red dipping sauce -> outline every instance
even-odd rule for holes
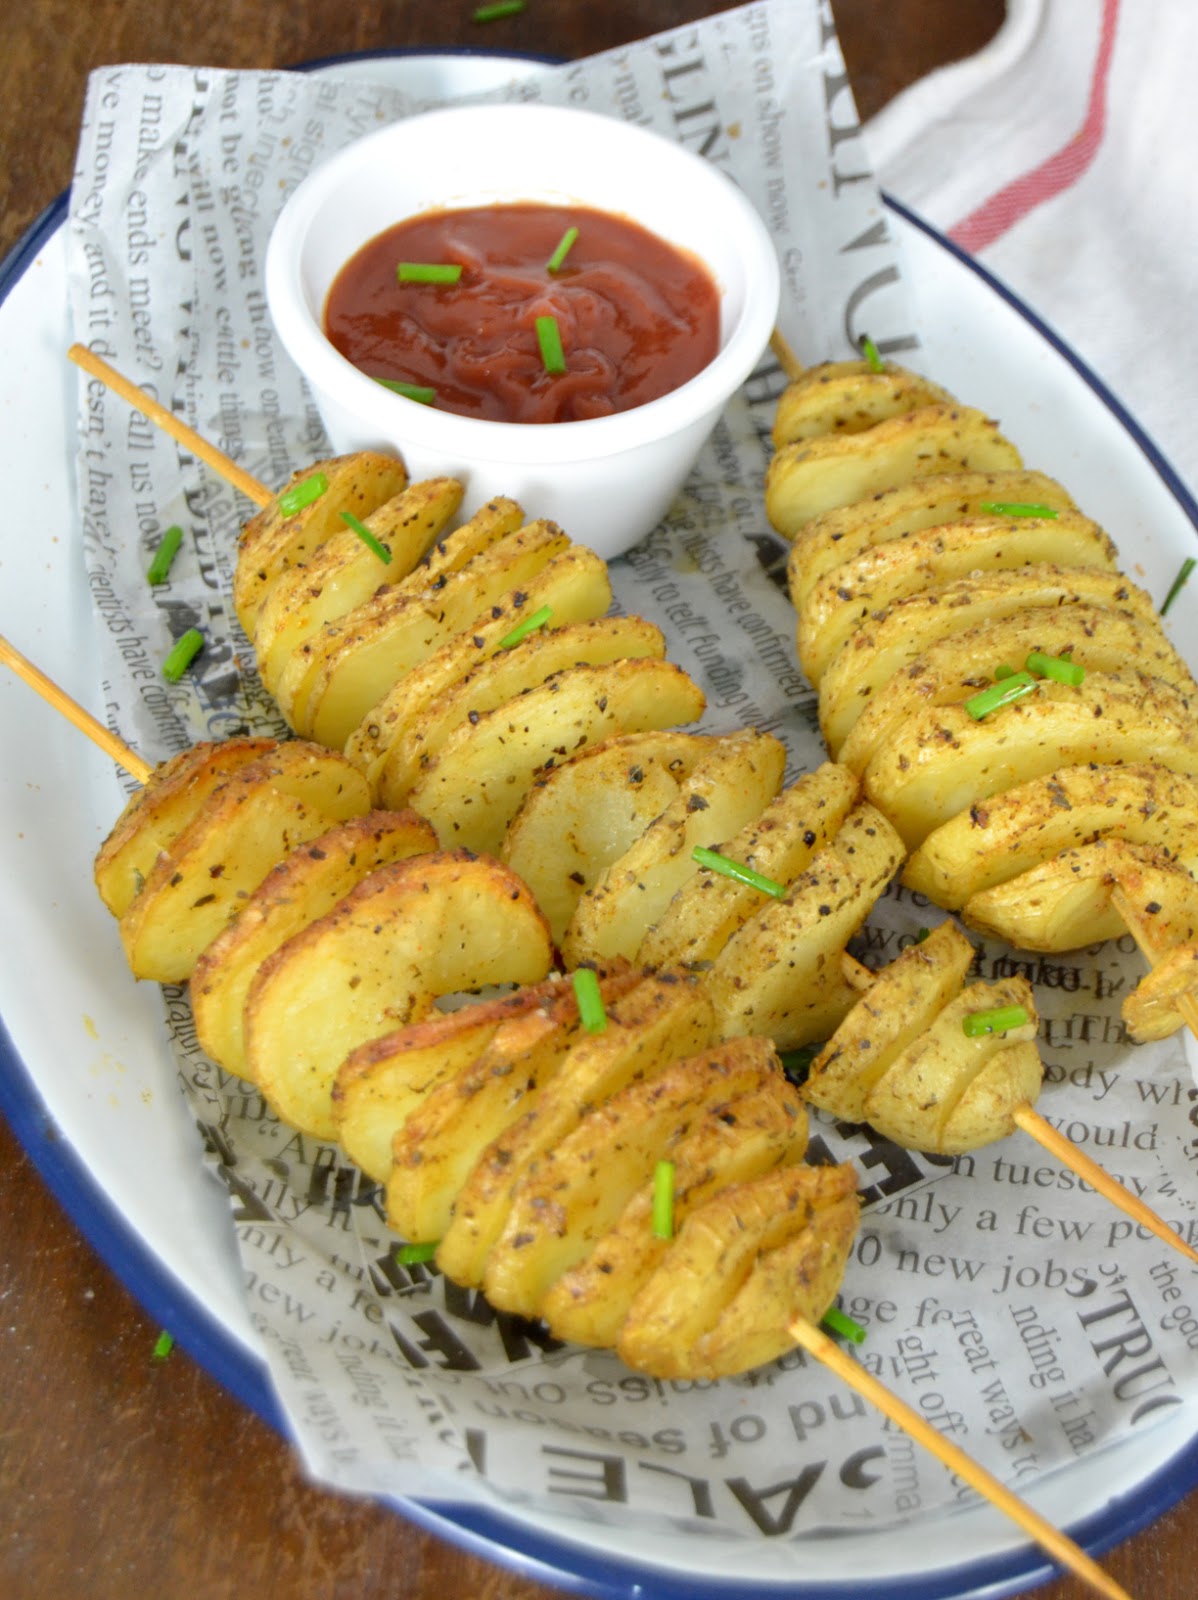
[[[632,409],[674,390],[701,371],[719,351],[719,297],[712,275],[700,261],[626,218],[588,209],[525,203],[422,214],[372,238],[341,270],[328,293],[324,316],[325,334],[344,356],[367,375],[433,389],[436,407],[468,416],[505,422],[542,423],[590,419]],[[461,264],[457,283],[398,282],[399,262]],[[565,373],[546,372],[535,319],[555,317],[566,364]],[[546,265],[569,228],[579,233],[556,273]]]

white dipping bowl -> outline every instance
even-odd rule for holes
[[[265,262],[266,291],[275,330],[311,388],[335,451],[387,448],[399,451],[413,480],[447,474],[464,480],[467,513],[498,494],[517,499],[528,517],[556,520],[570,537],[609,558],[627,549],[655,527],[672,502],[727,401],[749,375],[767,344],[778,311],[779,275],[775,250],[761,218],[732,182],[710,163],[657,134],[592,113],[531,104],[439,110],[394,123],[340,151],[308,176],[286,203],[274,227]],[[581,205],[630,218],[703,260],[717,284],[720,312],[720,351],[702,371],[666,396],[609,417],[549,424],[516,424],[466,417],[403,399],[358,370],[334,348],[323,333],[323,310],[330,285],[346,261],[381,231],[422,212],[519,201]]]

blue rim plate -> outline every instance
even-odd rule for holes
[[[1095,513],[1121,530],[1154,514],[1143,502],[1145,474],[1152,477],[1179,532],[1159,550],[1137,544],[1151,589],[1168,580],[1198,531],[1198,503],[1126,410],[1065,344],[1010,291],[896,200],[884,198],[908,259],[928,338],[921,362],[951,389],[1004,415],[1004,429],[1019,439],[1019,406],[1001,361],[978,361],[977,340],[1016,340],[1030,395],[1085,392],[1134,458],[1133,484],[1122,486],[1117,463],[1108,482],[1095,484]],[[179,1259],[161,1237],[151,1237],[90,1151],[82,1154],[64,1130],[60,1087],[50,1085],[41,1050],[22,1016],[22,1028],[0,1026],[0,1108],[41,1176],[95,1250],[148,1311],[222,1384],[272,1426],[285,1433],[285,1420],[245,1323],[207,1292],[206,1274],[223,1275],[220,1261]],[[775,1600],[784,1593],[802,1600],[845,1600],[862,1592],[862,1579],[811,1582],[683,1573],[644,1555],[622,1558],[602,1546],[603,1531],[521,1518],[501,1509],[403,1499],[392,1502],[402,1516],[467,1550],[530,1578],[605,1600],[730,1600]],[[1198,1484],[1198,1443],[1184,1422],[1145,1448],[1115,1454],[1102,1477],[1113,1492],[1064,1499],[1059,1522],[1078,1501],[1093,1508],[1068,1531],[1095,1555],[1146,1527]],[[909,1571],[867,1581],[876,1600],[961,1600],[1017,1594],[1057,1575],[1034,1547],[1018,1545],[981,1559],[966,1558],[965,1518],[939,1523],[937,1533],[960,1549],[962,1560],[929,1573]],[[63,194],[46,209],[0,266],[0,332],[16,315],[41,321],[31,337],[37,356],[52,363],[65,347],[66,312],[61,300],[62,273],[42,272],[61,242],[69,202]],[[120,798],[107,767],[78,757],[78,736],[68,729],[62,746],[84,793],[97,772],[104,775],[88,811],[98,838]],[[58,470],[66,470],[73,450],[73,406],[66,377],[46,402],[44,447]],[[83,1091],[119,1119],[131,1116],[126,1067],[107,1056]],[[339,58],[314,65],[360,67],[365,63],[418,57],[432,70],[454,72],[456,52],[428,51]],[[59,679],[88,701],[88,664],[84,659],[67,664]],[[155,1029],[155,1011],[139,988],[140,1027]],[[491,52],[462,52],[485,72]],[[1005,318],[1000,334],[978,334],[981,325]],[[47,757],[49,769],[65,760],[56,744]],[[131,1062],[146,1034],[132,1032]],[[78,853],[88,862],[92,852],[85,837]],[[1025,424],[1042,430],[1041,411]]]

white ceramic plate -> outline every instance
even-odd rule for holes
[[[0,967],[0,1106],[47,1181],[97,1249],[159,1322],[247,1404],[282,1425],[248,1325],[225,1198],[201,1167],[197,1135],[175,1082],[155,986],[131,984],[114,927],[91,888],[91,859],[123,800],[111,764],[13,677],[0,674],[0,728],[8,751],[0,769],[0,903],[7,955]],[[837,1600],[867,1592],[877,1600],[951,1600],[1018,1593],[1051,1575],[1044,1560],[988,1509],[893,1533],[753,1547],[628,1531],[614,1556],[608,1532],[560,1519],[405,1501],[401,1512],[450,1540],[526,1574],[582,1593],[649,1600],[779,1597]],[[995,414],[1036,465],[1058,476],[1116,533],[1125,558],[1152,593],[1163,594],[1185,555],[1197,552],[1198,507],[1120,407],[1028,311],[893,204],[891,216],[904,244],[928,346],[919,361],[940,381]],[[93,712],[103,715],[73,494],[75,373],[68,363],[63,198],[44,214],[0,270],[0,452],[8,512],[0,549],[0,631]],[[1044,1484],[1030,1496],[1039,1510],[1097,1553],[1147,1524],[1198,1482],[1198,1425],[1190,1408],[1178,1408],[1167,1426]],[[513,68],[495,57],[420,55],[337,65],[442,94],[481,88]],[[1195,666],[1198,641],[1179,644]]]

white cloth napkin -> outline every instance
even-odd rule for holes
[[[865,128],[865,139],[883,187],[977,257],[1056,330],[1122,401],[1194,493],[1198,491],[1198,28],[1196,0],[1009,0],[1007,20],[987,49],[910,87]]]

